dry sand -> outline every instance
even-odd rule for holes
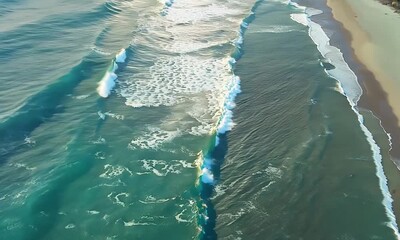
[[[387,98],[390,105],[397,118],[400,119],[400,23],[400,14],[394,13],[392,9],[374,0],[328,0],[327,2],[332,11],[334,18],[343,24],[343,27],[351,34],[351,45],[357,58],[372,72],[381,85],[383,89],[387,94]],[[367,95],[369,90],[374,91],[366,86]],[[400,126],[399,121],[396,125]]]

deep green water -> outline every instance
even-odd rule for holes
[[[308,28],[292,20],[290,14],[303,12],[300,8],[277,1],[198,1],[176,0],[172,2],[144,1],[44,1],[39,4],[31,0],[0,1],[0,63],[2,67],[0,94],[0,239],[261,239],[396,239],[386,211],[371,147],[349,102],[341,92],[336,80],[328,76],[320,62],[324,59],[309,35]],[[378,138],[383,150],[388,148],[383,131],[374,123],[373,132]],[[122,48],[127,59],[114,58]],[[114,88],[100,88],[110,83],[117,83]]]

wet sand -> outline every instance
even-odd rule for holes
[[[356,0],[347,2],[346,0],[327,0],[327,4],[332,10],[333,17],[342,24],[344,35],[347,41],[351,43],[351,53],[345,51],[344,54],[352,69],[354,70],[363,89],[363,93],[358,106],[372,111],[374,115],[381,120],[381,124],[384,128],[391,136],[392,148],[389,155],[386,149],[382,148],[383,162],[385,173],[388,179],[388,184],[394,200],[393,206],[399,225],[400,211],[400,171],[397,169],[400,165],[400,130],[399,126],[400,106],[400,75],[395,73],[400,72],[398,69],[400,65],[400,45],[396,44],[400,38],[400,15],[393,12],[391,8],[373,0]]]
[[[360,104],[373,111],[375,115],[381,119],[385,130],[391,134],[393,145],[391,153],[395,159],[400,159],[400,131],[399,127],[400,105],[400,75],[398,70],[400,62],[400,45],[397,43],[400,38],[400,15],[394,13],[392,9],[372,0],[358,0],[350,4],[361,4],[362,7],[355,8],[344,0],[328,0],[327,4],[332,9],[333,17],[340,22],[347,32],[355,56],[362,66],[358,67],[361,82],[364,92]],[[375,11],[370,8],[376,7]],[[368,3],[363,5],[363,1]],[[383,16],[387,17],[387,19],[381,17]]]

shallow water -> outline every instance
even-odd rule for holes
[[[253,1],[117,1],[53,2],[43,6],[22,0],[12,3],[0,2],[0,22],[10,21],[0,32],[0,61],[3,65],[0,108],[0,235],[6,239],[299,239],[393,239],[393,230],[384,224],[389,221],[382,202],[382,195],[371,149],[355,113],[335,80],[326,74],[335,66],[326,62],[309,36],[308,28],[292,20],[289,14],[304,14],[301,8],[281,2]]]

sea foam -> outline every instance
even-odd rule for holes
[[[387,184],[387,179],[384,172],[382,162],[382,157],[380,148],[375,141],[372,134],[366,126],[365,126],[363,117],[359,112],[357,108],[357,103],[363,93],[358,81],[357,77],[348,65],[339,49],[330,45],[330,39],[320,25],[314,22],[310,18],[311,16],[322,13],[321,11],[314,9],[309,9],[290,1],[287,3],[303,11],[304,16],[300,20],[300,17],[291,18],[295,21],[304,25],[305,22],[303,18],[307,16],[307,25],[309,28],[309,35],[318,48],[319,52],[335,66],[335,68],[330,70],[325,70],[327,74],[338,81],[340,91],[347,99],[353,111],[356,115],[360,126],[370,146],[376,168],[376,175],[379,180],[379,184],[383,197],[382,203],[385,207],[385,211],[389,221],[386,225],[391,228],[398,239],[400,239],[400,236],[392,204],[393,200]]]

